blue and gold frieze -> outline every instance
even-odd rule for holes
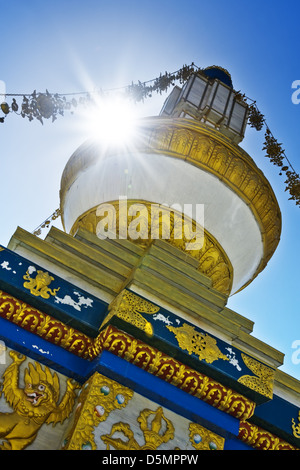
[[[211,335],[178,316],[128,290],[124,290],[109,307],[105,302],[88,293],[21,256],[3,247],[0,251],[0,289],[22,301],[26,302],[33,307],[92,338],[97,338],[101,329],[106,325],[110,323],[139,338],[161,351],[172,356],[187,365],[206,374],[245,395],[257,403],[261,403],[270,399],[272,395],[274,372],[271,368],[243,353],[238,349]]]
[[[52,368],[64,375],[70,377],[82,384],[95,369],[97,365],[96,361],[88,361],[69,351],[56,344],[50,342],[41,337],[36,334],[21,328],[17,325],[0,317],[0,334],[1,346],[8,347],[26,356]]]
[[[43,268],[21,256],[5,248],[0,246],[0,289],[8,293],[42,311],[92,337],[96,337],[100,326],[107,312],[107,304],[101,300]]]
[[[171,312],[155,304],[128,290],[124,290],[109,307],[109,314],[102,324],[101,329],[107,325],[111,324],[127,332],[180,361],[196,370],[203,372],[217,380],[221,380],[224,384],[233,388],[253,400],[258,404],[270,400],[273,393],[274,370],[240,350],[199,328]]]
[[[184,416],[178,413],[180,407],[166,407],[164,396],[172,395],[171,385],[154,399],[150,396],[146,397],[128,384],[124,384],[102,373],[96,372],[85,384],[79,397],[77,408],[77,416],[63,441],[62,446],[64,450],[111,450],[125,451],[142,450],[146,451],[187,450],[191,452],[195,450],[223,450],[225,442],[224,432],[221,428],[222,436],[215,433],[210,428],[215,428],[214,421],[218,421],[218,412],[212,409],[212,414],[206,417],[209,429],[199,424],[196,416],[199,410],[194,407],[193,398],[189,404],[189,396],[187,399]],[[225,428],[227,437],[229,432],[238,433],[238,421],[226,416]],[[111,356],[110,367],[117,370],[120,359]],[[157,387],[156,379],[150,376],[147,386],[149,390]],[[185,401],[180,394],[174,400]],[[189,408],[194,408],[194,413],[188,413]],[[134,371],[129,375],[134,376]],[[244,447],[241,442],[239,447]],[[143,371],[137,371],[143,375]]]
[[[0,289],[22,301],[26,302],[33,307],[92,338],[97,338],[105,325],[111,324],[118,327],[187,365],[206,374],[243,394],[258,404],[267,401],[272,397],[274,372],[271,368],[243,353],[238,349],[211,335],[171,312],[164,309],[128,290],[123,290],[109,307],[106,303],[30,261],[7,249],[1,248],[0,253]]]
[[[257,407],[256,407],[254,415],[250,418],[250,423],[259,427],[270,431],[281,437],[299,448],[300,446],[300,411],[299,407],[276,395],[274,395],[272,400]]]
[[[98,352],[92,361],[78,356],[79,352],[67,350],[63,347],[52,343],[35,333],[27,330],[12,322],[0,317],[0,338],[5,345],[67,376],[72,377],[80,383],[84,383],[93,372],[105,370],[108,375],[111,367],[106,364],[107,357],[112,357],[110,352],[117,356],[116,346],[118,342],[123,349],[126,335],[126,341],[130,340],[129,335],[121,331],[114,330],[114,326],[108,326],[100,332],[98,337],[95,341],[99,342]],[[262,434],[272,440],[276,439],[276,435],[299,448],[300,442],[299,428],[300,430],[299,409],[290,403],[274,395],[270,401],[254,407],[254,415],[246,417],[247,421],[241,429],[241,439],[248,442],[254,428],[257,439]],[[169,372],[174,370],[174,360],[180,368],[180,363],[170,357],[168,363],[172,368],[167,369],[166,357],[161,357],[162,363],[158,364],[159,351],[144,344],[137,347],[137,339],[131,336],[132,344],[128,343],[128,351],[122,355],[126,360],[118,370],[111,370],[114,375],[118,372],[120,381],[135,387],[141,385],[143,392],[147,394],[147,382],[149,375],[156,375],[153,367],[157,366],[159,383],[162,391],[170,381]],[[199,385],[193,394],[184,387],[184,395],[195,395],[207,404],[219,408],[223,413],[233,415],[241,419],[240,413],[243,409],[239,406],[234,406],[220,395],[220,387],[225,390],[223,381],[218,385],[203,375],[205,386],[212,385],[205,390]],[[153,352],[153,363],[149,362],[149,370],[140,372],[144,377],[143,382],[139,379],[135,381],[133,372],[140,368],[144,369],[143,365],[136,362],[135,358],[142,358],[146,361],[145,353],[149,351],[150,347]],[[195,372],[187,370],[189,378],[186,382],[184,376],[180,375],[181,380],[187,385],[195,382]],[[129,362],[132,355],[136,367],[132,368]],[[166,379],[161,375],[160,370],[164,370],[167,375]],[[217,396],[211,395],[210,390],[217,392]],[[242,405],[241,397],[237,397],[237,401]],[[174,388],[170,400],[174,399]],[[149,390],[149,394],[153,395],[153,390]],[[210,394],[214,403],[210,403]],[[229,406],[228,411],[225,406],[225,402]],[[180,373],[184,371],[181,364]],[[179,374],[176,374],[177,382],[179,379]],[[176,383],[172,380],[173,388]],[[220,403],[215,402],[217,397]],[[143,304],[146,311],[147,305]],[[275,433],[275,438],[270,434]],[[231,399],[235,393],[231,393]],[[136,345],[136,356],[134,349]]]

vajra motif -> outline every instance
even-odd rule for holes
[[[101,436],[101,438],[109,450],[111,446],[118,450],[156,450],[161,444],[165,443],[174,438],[174,427],[171,421],[164,416],[162,407],[160,407],[155,411],[148,409],[144,409],[140,414],[137,420],[139,423],[140,428],[143,434],[145,443],[141,446],[134,437],[134,434],[129,425],[129,424],[121,422],[113,424],[110,434]],[[124,440],[119,437],[113,437],[114,434],[121,432],[127,440]]]
[[[58,404],[60,392],[59,378],[55,372],[53,375],[48,367],[43,370],[39,363],[29,363],[25,371],[24,378],[25,385],[24,389],[19,388],[18,384],[19,378],[19,366],[27,358],[23,355],[19,355],[17,352],[11,351],[10,354],[13,360],[13,364],[9,365],[3,375],[3,387],[2,392],[10,406],[15,410],[11,413],[0,413],[0,437],[4,442],[0,445],[0,449],[11,450],[21,450],[31,444],[35,439],[39,430],[44,423],[56,425],[58,422],[62,423],[71,413],[76,398],[75,389],[80,386],[70,379],[67,382],[67,389],[60,403]]]

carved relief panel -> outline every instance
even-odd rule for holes
[[[72,426],[68,431],[62,445],[62,449],[71,450],[199,450],[222,450],[224,446],[224,439],[211,431],[167,409],[120,384],[99,374],[95,373],[84,386],[80,395]]]
[[[7,450],[56,450],[67,425],[68,419],[73,410],[76,398],[76,389],[80,387],[77,383],[41,364],[29,359],[25,356],[4,346],[5,351],[1,353],[2,359],[0,366],[1,379],[0,398],[0,449]]]

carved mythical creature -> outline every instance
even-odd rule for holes
[[[34,441],[40,428],[44,423],[48,424],[53,422],[53,426],[60,422],[61,423],[67,418],[72,410],[75,400],[75,389],[80,386],[70,379],[67,382],[67,389],[60,403],[58,404],[60,392],[59,380],[56,373],[52,374],[48,367],[43,370],[40,364],[36,362],[35,366],[31,363],[28,364],[28,368],[25,369],[24,378],[25,386],[23,390],[18,387],[19,377],[19,366],[27,358],[11,350],[10,355],[13,359],[13,363],[8,367],[3,375],[3,393],[8,403],[15,411],[11,413],[0,413],[0,437],[5,441],[0,445],[0,449],[11,450],[22,450]]]

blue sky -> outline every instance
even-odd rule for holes
[[[300,105],[291,103],[292,81],[300,79],[299,50],[299,19],[300,7],[297,1],[281,2],[272,0],[244,2],[234,0],[209,2],[198,0],[173,1],[103,0],[68,1],[0,0],[1,31],[0,54],[1,59],[0,80],[5,81],[7,93],[30,93],[34,90],[67,93],[126,86],[132,82],[149,80],[166,71],[172,72],[192,62],[201,67],[220,65],[230,71],[234,87],[256,101],[274,135],[283,146],[296,171],[300,172]],[[86,130],[76,115],[67,115],[53,123],[29,122],[19,116],[9,115],[4,124],[0,124],[1,202],[0,243],[6,246],[17,226],[32,231],[58,208],[60,179],[64,167],[71,154],[86,138]],[[229,299],[227,306],[255,322],[253,335],[285,354],[285,363],[282,369],[300,380],[300,364],[293,363],[293,342],[300,339],[299,273],[300,249],[299,235],[300,221],[300,210],[284,191],[284,180],[264,156],[262,150],[264,134],[248,128],[242,147],[250,154],[272,184],[282,210],[283,228],[279,247],[267,267],[249,287]],[[158,96],[146,101],[140,111],[142,115],[153,115],[159,112],[166,95]]]

